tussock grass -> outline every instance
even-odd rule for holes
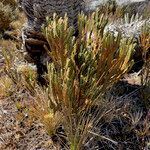
[[[14,13],[13,15],[12,10],[10,6],[8,5],[4,5],[1,1],[0,4],[0,9],[1,7],[0,12],[0,28],[1,32],[3,30],[9,29],[8,28],[10,24],[13,20],[14,18]]]
[[[11,26],[10,24],[15,20],[16,20],[18,12],[17,6],[17,2],[14,0],[1,0],[0,3],[0,9],[1,7],[0,12],[0,33],[2,33],[6,30],[10,28],[11,30]]]
[[[17,0],[0,0],[0,2],[1,2],[5,5],[9,5],[10,7],[15,8],[17,5]]]
[[[5,76],[1,76],[0,83],[0,99],[11,96],[9,94],[9,93],[13,84],[12,85],[12,81],[9,77]]]

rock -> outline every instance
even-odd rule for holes
[[[150,10],[150,0],[116,0],[117,5],[123,7],[124,11],[128,12],[128,13],[132,12],[130,13],[137,13],[142,14],[145,10],[146,9]],[[86,1],[85,6],[86,11],[94,11],[96,8],[101,7],[101,6],[106,4],[109,0],[84,0]],[[110,0],[112,1],[114,0]]]

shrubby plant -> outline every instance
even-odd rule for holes
[[[103,16],[104,15],[99,15],[99,10],[89,18],[82,13],[79,17],[79,36],[76,40],[73,36],[73,29],[68,27],[68,21],[67,17],[60,19],[56,16],[54,16],[53,21],[49,20],[48,25],[43,31],[46,38],[49,44],[50,49],[45,47],[49,56],[52,60],[52,63],[48,64],[48,69],[47,80],[49,81],[49,85],[48,89],[49,93],[49,100],[51,108],[54,112],[61,111],[64,117],[64,121],[63,125],[68,139],[71,150],[80,149],[82,148],[84,142],[89,137],[89,131],[91,131],[95,120],[98,120],[102,117],[98,116],[91,117],[87,115],[92,106],[101,104],[101,101],[104,93],[115,83],[129,70],[133,63],[130,57],[134,49],[135,45],[132,39],[123,39],[120,33],[115,37],[113,33],[109,32],[104,33],[105,26],[107,25],[108,19]],[[103,113],[98,115],[104,115]]]
[[[42,88],[37,85],[35,74],[30,70],[26,70],[26,73],[22,73],[16,69],[12,70],[8,68],[12,68],[11,57],[6,57],[7,62],[5,70],[12,80],[18,89],[23,89],[29,94],[30,92],[30,98],[29,115],[39,119],[40,121],[45,127],[47,131],[52,137],[56,136],[61,143],[66,149],[77,150],[83,149],[89,146],[92,138],[98,138],[101,140],[105,140],[115,145],[119,144],[117,142],[112,140],[111,137],[107,137],[97,132],[96,127],[105,120],[109,123],[113,118],[117,118],[114,114],[119,113],[119,109],[116,109],[116,105],[104,98],[104,94],[117,82],[122,78],[125,73],[129,70],[133,63],[130,56],[134,50],[135,45],[133,38],[123,38],[120,32],[116,37],[113,32],[104,32],[107,24],[109,20],[104,15],[100,15],[98,10],[89,17],[82,14],[79,17],[79,35],[76,39],[73,35],[73,28],[68,26],[68,19],[66,15],[64,18],[59,18],[54,14],[53,20],[48,19],[47,25],[43,30],[43,34],[48,42],[48,46],[45,45],[45,49],[48,57],[50,57],[52,61],[47,64],[48,72],[45,77],[48,82],[48,87],[44,87]],[[61,126],[63,126],[62,133],[60,134],[57,129]]]
[[[0,3],[0,9],[1,7],[0,12],[0,29],[1,31],[7,29],[12,21],[13,20],[13,16],[11,7],[8,5],[5,6],[3,3]]]
[[[9,5],[10,7],[15,8],[17,5],[17,1],[15,0],[0,0],[0,2],[1,2],[5,5]]]
[[[16,11],[16,2],[12,0],[10,1],[5,0],[1,0],[0,3],[0,9],[1,7],[0,12],[0,32],[2,32],[9,28],[10,26],[10,24],[14,19],[15,21],[16,15],[17,17],[16,13],[17,9]]]
[[[149,95],[150,91],[150,28],[149,23],[146,23],[142,28],[142,32],[141,32],[139,40],[141,45],[142,56],[144,61],[144,65],[142,71],[142,79],[141,79],[143,87],[142,90],[144,102],[147,109],[149,110],[150,106],[150,93]]]

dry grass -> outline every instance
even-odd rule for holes
[[[22,13],[18,13],[18,19],[15,20],[10,23],[12,24],[10,24],[14,30],[19,30],[21,35],[21,30],[23,26],[23,25],[26,21],[26,17],[25,17],[24,13],[20,12]]]
[[[11,90],[12,84],[12,80],[6,76],[1,76],[0,83],[0,99],[5,98],[10,96],[10,93],[9,93]]]
[[[15,8],[17,5],[17,1],[15,0],[0,0],[0,2],[1,2],[5,5],[10,5],[10,7]]]
[[[0,2],[0,9],[1,7],[0,12],[0,30],[2,31],[8,29],[9,26],[12,21],[13,21],[14,17],[13,11],[9,5],[4,5],[4,4]]]
[[[142,93],[143,99],[145,103],[146,108],[149,109],[150,107],[150,28],[148,24],[145,24],[145,26],[143,26],[142,31],[140,37],[140,41],[142,49],[142,54],[144,62],[144,65],[142,71],[142,77],[141,79],[143,88]]]
[[[22,16],[23,17],[18,16],[19,12],[17,5],[17,2],[14,0],[1,0],[0,3],[0,9],[1,7],[0,12],[0,33],[2,33],[7,30],[9,29],[10,30],[14,29],[13,27],[17,27],[15,29],[19,29],[19,27],[23,26],[19,24],[22,23],[21,19],[22,21],[24,17]],[[20,21],[17,21],[15,20],[20,19]]]

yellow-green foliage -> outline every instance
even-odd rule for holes
[[[72,29],[67,27],[67,17],[65,20],[54,18],[54,21],[49,23],[45,30],[45,34],[51,50],[47,50],[49,54],[53,61],[53,63],[49,64],[49,77],[51,89],[57,89],[58,93],[50,93],[56,97],[55,101],[60,102],[64,101],[64,102],[67,107],[71,104],[73,108],[79,109],[81,107],[85,104],[87,100],[92,101],[98,100],[99,96],[104,93],[111,86],[121,78],[123,74],[127,72],[133,62],[129,60],[132,52],[133,52],[135,46],[133,43],[132,39],[125,39],[121,37],[121,34],[119,34],[115,37],[113,33],[108,32],[104,33],[104,29],[107,23],[107,19],[103,16],[99,16],[97,11],[89,18],[83,15],[80,16],[79,23],[79,37],[76,41],[72,35]],[[53,94],[58,94],[57,96]]]
[[[71,145],[71,150],[77,150],[81,149],[81,144],[84,137],[86,138],[91,127],[92,122],[83,120],[82,116],[87,107],[92,104],[96,102],[98,104],[101,100],[101,96],[115,83],[128,71],[132,64],[132,61],[130,61],[130,57],[133,51],[135,46],[132,39],[128,39],[122,38],[121,34],[119,34],[115,37],[114,33],[108,32],[104,33],[105,26],[107,25],[108,19],[103,16],[99,16],[99,10],[88,19],[86,15],[81,14],[79,18],[79,36],[76,40],[72,35],[73,33],[73,29],[68,27],[68,20],[66,16],[64,20],[62,19],[58,19],[55,15],[53,21],[48,21],[48,26],[44,29],[44,33],[49,44],[50,50],[46,48],[50,58],[54,61],[48,65],[49,72],[47,76],[49,83],[49,98],[51,109],[55,111],[62,111],[66,124],[64,124],[69,141]]]
[[[122,37],[120,33],[116,36],[110,32],[103,32],[109,20],[103,15],[99,15],[99,10],[88,17],[82,14],[79,17],[79,35],[76,39],[73,35],[73,28],[68,27],[68,17],[59,19],[55,14],[53,20],[48,20],[47,26],[42,30],[49,44],[50,49],[45,46],[48,56],[52,58],[52,62],[48,64],[48,73],[45,78],[50,82],[47,88],[39,88],[35,81],[31,76],[18,75],[17,70],[13,73],[9,73],[9,67],[13,63],[9,63],[9,61],[12,57],[6,57],[6,65],[7,63],[6,71],[13,80],[13,81],[17,86],[15,87],[23,88],[30,93],[30,98],[33,99],[34,104],[31,110],[32,115],[39,119],[45,126],[49,134],[53,134],[53,130],[61,123],[64,127],[68,142],[71,150],[81,150],[84,143],[88,137],[92,128],[94,128],[94,123],[107,114],[103,109],[99,109],[99,114],[93,117],[88,112],[90,107],[94,104],[101,106],[103,94],[129,70],[133,63],[130,58],[135,46],[131,38],[127,39]]]
[[[11,22],[12,22],[14,18],[14,14],[12,8],[8,5],[4,5],[1,1],[0,3],[0,31],[6,30],[9,26]]]

